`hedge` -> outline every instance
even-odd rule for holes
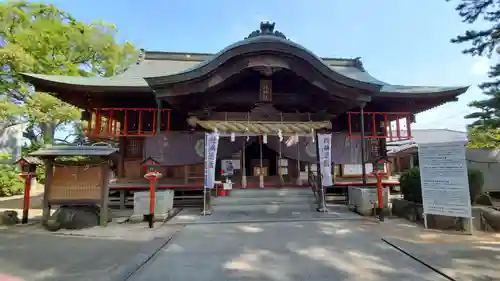
[[[401,191],[405,200],[410,201],[417,203],[422,203],[422,194],[421,185],[420,172],[418,167],[414,167],[402,173],[400,179],[400,185]],[[468,169],[468,173],[469,189],[470,194],[471,202],[482,193],[482,188],[484,184],[484,178],[482,172],[478,170],[474,169]]]

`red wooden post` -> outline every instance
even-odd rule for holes
[[[398,121],[400,121],[399,117],[401,116],[396,116],[396,133],[398,142],[400,140],[401,140],[400,126],[400,122]]]
[[[100,135],[101,125],[101,120],[100,109],[96,109],[95,116],[96,114],[96,119],[95,123],[96,123],[94,130],[94,137]]]
[[[407,138],[409,141],[412,137],[411,130],[411,115],[409,115],[406,117],[407,133]]]
[[[127,136],[127,132],[128,126],[127,119],[128,111],[126,108],[124,111],[124,122],[123,135],[126,136]]]
[[[168,110],[167,117],[167,134],[170,130],[170,126],[171,112],[172,111]]]
[[[87,137],[89,137],[90,138],[92,134],[92,127],[93,115],[92,111],[88,111],[90,112],[90,117],[88,121],[87,128]]]
[[[377,196],[379,212],[380,219],[381,221],[385,220],[382,218],[384,218],[382,213],[384,208],[383,195],[383,190],[382,179],[383,175],[379,172],[375,172],[374,174],[375,174],[377,181],[376,187],[377,189]]]
[[[351,137],[352,133],[352,127],[351,112],[346,113],[348,114],[348,136]]]
[[[388,122],[388,118],[386,113],[383,114],[384,118],[383,124],[384,128],[384,135],[387,139],[388,135],[388,129],[390,130],[390,128],[388,128]]]
[[[151,216],[154,216],[155,212],[155,195],[156,179],[150,179],[149,182],[150,193],[150,197],[149,212]]]
[[[118,120],[117,119],[113,119],[113,135],[116,136],[118,132],[117,128],[118,122]]]
[[[142,126],[142,110],[138,110],[138,115],[139,113],[138,120],[138,128],[137,135],[143,135],[141,134]]]
[[[30,199],[31,181],[32,176],[29,172],[28,174],[24,175],[23,176],[25,182],[24,189],[23,207],[22,224],[26,224],[28,221],[30,203]]]
[[[372,137],[376,138],[377,134],[376,121],[376,113],[372,113]]]
[[[153,112],[152,130],[152,135],[154,136],[156,133],[156,125],[157,113],[158,109],[155,109],[151,112]]]
[[[106,131],[105,136],[111,136],[112,134],[113,118],[113,110],[109,109],[108,115],[107,126],[107,133]]]

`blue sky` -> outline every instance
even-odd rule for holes
[[[483,58],[474,58],[462,54],[461,50],[468,46],[451,44],[449,39],[472,27],[462,23],[454,8],[456,3],[448,3],[444,0],[421,0],[417,1],[387,0],[380,1],[358,0],[259,0],[247,1],[225,0],[120,0],[53,0],[54,4],[72,14],[78,19],[87,22],[100,19],[115,24],[120,32],[118,39],[130,41],[138,47],[149,50],[191,52],[215,52],[243,38],[256,29],[262,20],[276,21],[276,28],[292,40],[308,48],[319,56],[330,57],[361,57],[365,67],[376,78],[393,84],[420,85],[471,85],[470,90],[457,101],[418,115],[414,128],[444,128],[463,130],[468,121],[462,116],[472,111],[466,106],[471,100],[483,98],[477,85],[486,79],[488,60]]]

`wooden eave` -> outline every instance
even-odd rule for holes
[[[288,40],[272,36],[259,36],[240,41],[226,48],[214,56],[214,57],[180,73],[170,75],[154,77],[144,77],[150,87],[154,89],[164,88],[166,85],[184,82],[200,78],[214,72],[220,66],[237,57],[242,56],[265,54],[276,54],[280,55],[291,56],[305,61],[314,67],[318,72],[332,80],[347,86],[372,91],[378,91],[381,87],[381,85],[360,81],[341,74],[332,69],[318,57],[311,52],[300,45]]]

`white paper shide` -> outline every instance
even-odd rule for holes
[[[424,214],[429,214],[451,216],[467,218],[471,218],[471,205],[466,161],[465,156],[465,146],[464,142],[448,142],[444,143],[418,143],[418,150]]]
[[[323,186],[333,186],[331,159],[331,152],[332,134],[318,134],[318,144],[319,148],[320,166],[321,176]]]
[[[219,134],[217,133],[207,133],[205,139],[205,165],[204,184],[204,188],[213,188],[215,183],[215,173],[216,159],[218,146]]]

